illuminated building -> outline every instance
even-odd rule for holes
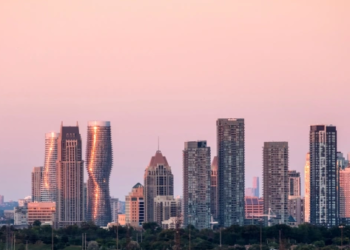
[[[288,172],[289,178],[289,196],[294,197],[300,197],[301,195],[301,185],[300,172],[294,171],[296,170],[292,170]]]
[[[244,224],[249,225],[258,224],[260,218],[261,219],[262,219],[264,203],[263,198],[259,198],[255,196],[245,196],[245,215],[246,223]]]
[[[58,226],[63,227],[76,224],[79,225],[84,221],[84,192],[83,187],[84,183],[82,153],[82,144],[81,137],[78,126],[70,127],[61,125],[61,132],[58,141],[57,173],[57,218]]]
[[[184,226],[192,225],[199,230],[212,227],[210,224],[211,220],[211,213],[210,209],[211,205],[210,195],[211,181],[211,153],[206,141],[190,141],[185,143],[185,147],[183,153],[183,216]]]
[[[145,170],[144,177],[144,184],[145,212],[145,222],[155,222],[154,213],[154,198],[157,196],[173,196],[174,184],[174,178],[169,165],[166,158],[162,155],[161,151],[158,150],[155,155],[152,157],[150,162],[148,166]]]
[[[310,143],[310,224],[319,225],[330,227],[338,225],[339,213],[339,194],[338,190],[339,186],[339,171],[337,165],[337,131],[335,126],[329,125],[312,125],[310,128],[310,137],[309,135]]]
[[[231,118],[227,119],[217,119],[217,145],[218,167],[218,202],[219,224],[223,227],[229,227],[233,224],[243,226],[244,224],[244,212],[245,166],[245,128],[244,119],[238,119]]]
[[[306,158],[304,182],[305,190],[304,211],[304,221],[306,222],[310,222],[310,153],[307,153]]]
[[[110,222],[112,222],[109,185],[111,169],[112,169],[112,159],[113,161],[112,152],[111,127],[109,121],[90,121],[88,124],[86,165],[89,179],[88,180],[88,207],[87,212],[88,216],[88,220],[92,221],[99,226],[105,226]]]
[[[41,185],[42,179],[43,167],[34,167],[32,171],[32,199],[33,203],[35,201],[39,202],[40,200],[41,194],[40,189],[41,191]]]
[[[137,184],[133,186],[132,191],[125,197],[126,211],[125,216],[126,224],[136,227],[142,226],[142,224],[144,221],[145,214],[144,199],[144,187],[139,183],[137,183]]]
[[[341,170],[340,171],[340,218],[346,218],[348,221],[350,218],[350,168],[348,167]]]
[[[289,219],[288,208],[289,185],[288,170],[289,159],[288,146],[288,142],[265,142],[263,149],[263,187],[264,209],[264,214],[269,214],[270,209],[276,217],[271,219],[270,223],[273,225],[278,224],[287,224]]]
[[[31,202],[33,203],[28,203],[27,214],[27,221],[29,225],[33,225],[33,223],[37,220],[41,222],[43,225],[43,223],[47,223],[52,225],[55,221],[55,217],[56,205],[54,202]]]
[[[218,191],[217,187],[218,177],[218,166],[217,157],[216,155],[213,159],[211,166],[211,208],[211,213],[215,221],[218,217]]]
[[[40,201],[45,202],[55,202],[57,197],[57,191],[56,172],[57,150],[57,140],[60,134],[57,133],[54,132],[50,133],[45,133],[45,159],[42,177]]]

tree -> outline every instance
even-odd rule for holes
[[[314,245],[318,248],[321,248],[325,246],[325,242],[322,240],[318,241],[316,241],[312,244]]]
[[[95,241],[90,241],[88,244],[87,250],[99,250],[99,246],[97,242]]]
[[[41,222],[39,220],[35,220],[33,223],[33,226],[40,227],[41,226]]]

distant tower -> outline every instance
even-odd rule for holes
[[[254,195],[255,197],[259,197],[260,193],[259,195],[260,184],[259,186],[260,183],[259,182],[259,177],[253,177],[253,183]]]
[[[304,209],[305,222],[310,222],[310,153],[307,153],[306,157],[305,170],[304,182],[305,188],[305,202]]]
[[[210,194],[211,182],[211,166],[210,147],[207,147],[207,141],[190,141],[185,143],[185,148],[183,152],[183,207],[184,209],[183,214],[184,226],[191,225],[200,230],[207,228],[210,229],[211,213],[210,209],[211,205]]]
[[[342,219],[346,219],[346,221],[350,221],[350,168],[348,167],[340,171],[340,218]]]
[[[290,170],[288,174],[289,176],[289,196],[294,197],[300,197],[301,195],[301,185],[300,172],[294,171],[296,170]]]
[[[80,224],[84,219],[84,192],[83,187],[84,183],[82,153],[82,144],[81,137],[79,133],[79,126],[71,127],[61,126],[61,132],[58,141],[57,173],[57,185],[58,189],[57,202],[57,210],[56,208],[58,227],[64,227],[69,225]]]
[[[55,202],[57,198],[57,191],[56,172],[57,150],[57,145],[58,147],[57,141],[60,133],[51,132],[53,133],[45,133],[45,161],[44,165],[42,178],[41,187],[40,201],[45,202]]]
[[[140,227],[144,221],[144,207],[145,209],[144,202],[144,187],[139,183],[137,183],[134,187],[133,185],[132,191],[125,198],[126,209],[125,211],[126,223],[131,225],[133,227]]]
[[[289,216],[288,215],[288,197],[289,193],[288,178],[288,142],[265,142],[263,150],[263,186],[264,208],[264,214],[268,214],[270,209],[277,217],[272,219],[272,225],[277,224],[287,224]]]
[[[145,208],[145,222],[155,222],[154,213],[154,198],[157,196],[173,196],[174,188],[174,178],[169,165],[166,158],[162,155],[161,151],[158,150],[155,155],[152,157],[150,162],[148,166],[145,170],[144,177],[144,184],[145,184],[144,188]]]
[[[213,159],[211,166],[211,212],[215,221],[218,217],[218,187],[217,189],[218,181],[218,162],[217,157],[216,155]]]
[[[222,227],[229,227],[234,224],[242,226],[244,225],[245,211],[244,207],[245,202],[244,198],[245,184],[245,130],[244,119],[217,119],[217,140],[218,172],[218,195],[219,203],[218,201],[219,222]]]
[[[108,223],[112,221],[110,199],[109,183],[112,166],[112,148],[111,129],[110,122],[106,121],[91,121],[88,123],[87,146],[86,165],[89,178],[88,183],[88,219],[92,221],[99,226],[107,226]]]
[[[337,131],[335,126],[330,125],[314,125],[310,127],[310,137],[309,135],[310,143],[310,223],[316,225],[321,225],[329,227],[338,225],[339,209],[339,194],[338,190],[339,184],[339,171],[337,167]]]
[[[42,178],[43,167],[34,167],[32,173],[32,201],[35,202],[40,202],[40,189]]]

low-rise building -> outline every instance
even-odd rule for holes
[[[141,226],[144,221],[145,214],[144,199],[144,186],[139,183],[137,183],[134,187],[133,185],[132,191],[125,197],[126,207],[126,224],[128,224],[134,227],[138,227]]]
[[[16,207],[14,210],[14,225],[26,225],[28,224],[27,217],[27,209],[24,205],[23,207]]]
[[[295,224],[293,225],[297,226],[305,222],[304,207],[304,198],[303,198],[299,196],[290,196],[289,198],[288,207],[288,211],[289,215],[293,217],[295,221]],[[289,221],[290,223],[290,218]]]
[[[12,220],[10,219],[14,219],[14,210],[4,210],[4,218]]]
[[[179,199],[174,199],[174,197],[172,196],[156,196],[154,199],[154,214],[153,218],[154,218],[158,225],[162,225],[162,222],[172,217],[176,217],[180,215],[181,208],[181,204]]]
[[[28,224],[31,225],[36,221],[38,220],[39,221],[43,224],[44,223],[52,224],[55,220],[56,205],[55,202],[30,202],[32,203],[28,203]]]
[[[119,224],[119,225],[123,226],[126,225],[126,215],[124,214],[118,214],[117,221]]]

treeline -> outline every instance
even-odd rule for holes
[[[56,230],[52,230],[51,226],[40,226],[40,223],[35,223],[35,225],[27,229],[17,230],[13,228],[8,229],[4,225],[0,230],[0,250],[8,250],[12,249],[19,250],[51,249],[52,237],[55,250],[64,249],[81,249],[82,243],[82,235],[86,233],[87,246],[87,250],[130,249],[158,250],[175,249],[196,249],[200,250],[207,249],[220,249],[220,238],[222,245],[222,249],[232,249],[243,250],[245,245],[250,245],[250,250],[260,250],[260,234],[262,241],[262,246],[263,250],[274,249],[288,249],[292,248],[297,250],[320,249],[337,249],[342,244],[345,249],[349,243],[350,233],[350,227],[347,226],[343,228],[343,237],[341,237],[341,229],[337,227],[330,228],[313,226],[309,224],[304,224],[297,227],[290,227],[286,225],[278,225],[270,227],[262,227],[251,225],[242,227],[234,225],[228,228],[211,230],[207,229],[200,231],[191,226],[184,229],[172,230],[163,230],[155,223],[144,223],[143,230],[130,227],[121,226],[108,229],[108,230],[100,228],[91,223],[85,223],[81,227],[75,226],[70,226],[66,228]],[[7,242],[15,242],[15,247],[6,248],[6,238],[12,238]]]

